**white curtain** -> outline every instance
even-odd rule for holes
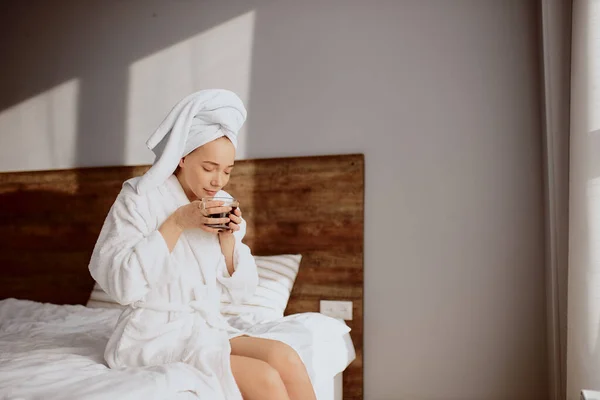
[[[542,87],[544,155],[544,167],[546,254],[547,320],[547,328],[549,393],[552,400],[561,400],[565,399],[566,385],[567,311],[568,230],[569,190],[569,111],[571,56],[571,0],[541,0],[541,27]]]
[[[573,6],[571,81],[570,148],[569,231],[568,284],[567,381],[566,396],[568,400],[578,400],[581,389],[600,390],[600,0],[574,0]]]

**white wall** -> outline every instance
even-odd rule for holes
[[[59,168],[80,165],[137,164],[152,161],[143,141],[177,98],[202,87],[223,86],[239,91],[250,109],[245,141],[239,155],[244,158],[363,152],[366,156],[365,272],[365,399],[543,399],[547,397],[542,212],[541,142],[536,2],[510,0],[398,1],[152,1],[102,1],[40,2],[27,8],[14,0],[0,47],[8,55],[0,73],[0,170]]]

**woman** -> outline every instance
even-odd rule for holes
[[[239,303],[254,293],[258,280],[256,265],[249,249],[242,241],[246,225],[238,208],[229,218],[211,218],[210,214],[232,211],[221,202],[211,201],[202,206],[201,197],[228,196],[223,190],[233,169],[238,132],[246,118],[246,111],[240,99],[227,90],[205,90],[190,95],[176,105],[146,144],[157,154],[154,164],[145,175],[126,181],[107,217],[94,250],[89,267],[91,274],[104,290],[120,303],[129,306],[122,314],[106,348],[105,357],[110,367],[159,365],[176,362],[185,362],[195,367],[211,393],[199,393],[200,398],[221,399],[315,399],[310,377],[302,360],[294,349],[281,341],[262,338],[270,328],[250,329],[234,326],[219,313],[221,291],[228,293],[232,301]],[[219,230],[205,225],[226,223],[231,229]]]

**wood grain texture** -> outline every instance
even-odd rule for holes
[[[246,241],[255,255],[302,254],[303,259],[285,314],[319,311],[319,300],[353,300],[353,320],[348,322],[358,358],[344,371],[344,399],[363,399],[363,359],[364,165],[364,155],[327,156],[249,160],[238,160],[226,190],[238,199],[248,225]],[[112,167],[9,173],[0,173],[0,259],[2,275],[0,282],[0,298],[11,297],[60,304],[85,304],[94,284],[87,268],[93,247],[107,213],[126,179],[143,174],[149,166],[133,167]]]

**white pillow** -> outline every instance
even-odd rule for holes
[[[254,295],[242,304],[232,304],[229,300],[229,296],[224,292],[221,298],[221,312],[225,317],[240,316],[253,317],[249,319],[253,322],[276,319],[282,317],[288,302],[299,268],[302,256],[299,254],[293,255],[255,256],[259,278],[258,286]]]
[[[87,307],[92,308],[117,308],[123,309],[127,307],[122,305],[118,303],[114,300],[100,287],[98,283],[95,283],[94,287],[86,305]]]
[[[298,272],[302,255],[275,255],[273,256],[254,256],[259,276],[259,282],[256,292],[250,299],[239,305],[231,304],[228,296],[225,292],[221,299],[221,311],[226,317],[246,315],[254,315],[253,320],[275,319],[282,317],[288,302],[291,291]],[[113,300],[96,282],[86,307],[97,308],[126,308]]]

